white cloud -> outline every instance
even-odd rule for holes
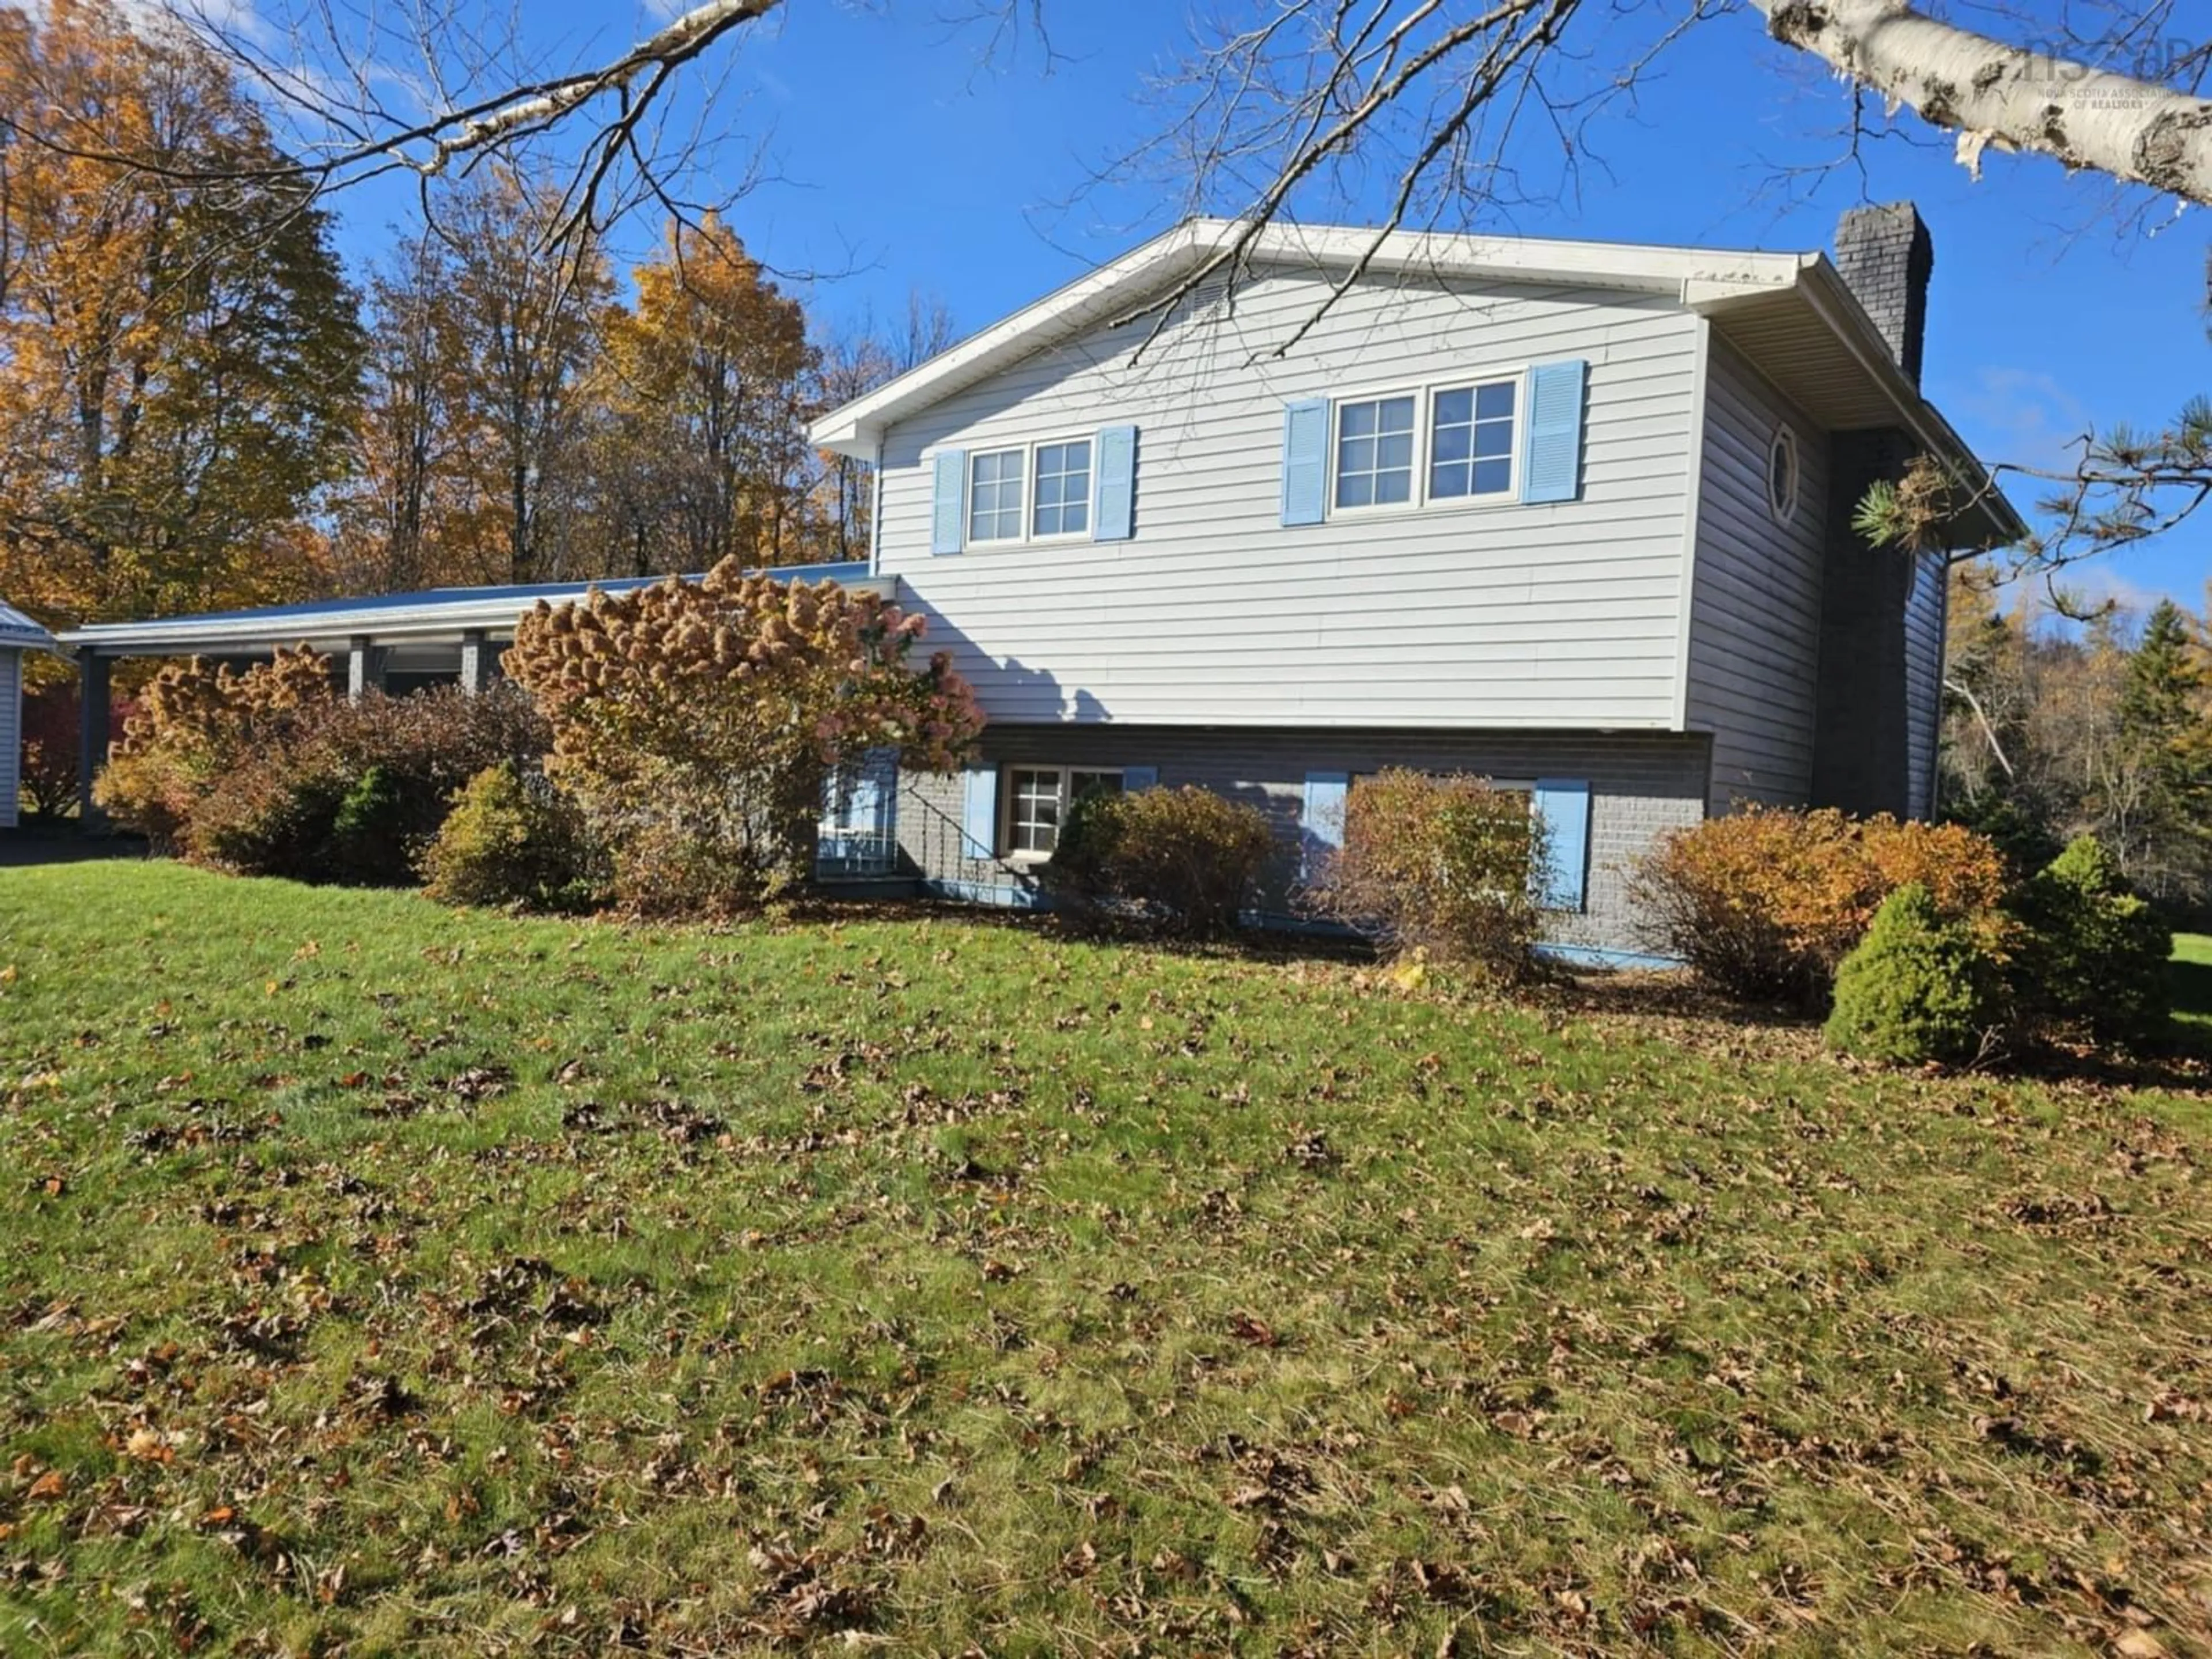
[[[1978,370],[1972,386],[1946,398],[1946,407],[1976,449],[1986,460],[2046,469],[2069,469],[2075,457],[2079,440],[2094,426],[2087,409],[2048,372],[2004,366],[1984,366]]]

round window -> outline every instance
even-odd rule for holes
[[[1800,485],[1799,460],[1796,441],[1793,431],[1785,426],[1776,430],[1769,449],[1767,485],[1771,510],[1778,521],[1787,522],[1794,517],[1797,506]]]

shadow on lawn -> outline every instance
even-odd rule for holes
[[[2168,964],[2178,1040],[2188,1052],[2212,1057],[2212,963],[2178,957]]]
[[[148,844],[139,837],[121,834],[86,834],[74,820],[46,821],[30,819],[14,830],[0,830],[0,868],[66,864],[123,859],[143,859],[149,856]]]

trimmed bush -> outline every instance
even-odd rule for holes
[[[1902,886],[1916,882],[1926,889],[1939,916],[1970,924],[1990,954],[2003,955],[2008,927],[2001,908],[2008,881],[2005,859],[1993,843],[1964,827],[1900,822],[1886,815],[1858,821],[1832,809],[1811,811],[1753,807],[1669,833],[1647,854],[1631,878],[1632,893],[1647,917],[1649,943],[1687,962],[1706,981],[1739,998],[1787,1000],[1811,1008],[1825,1003],[1841,960],[1863,939],[1882,902]]]
[[[1347,796],[1341,848],[1310,880],[1310,902],[1322,915],[1358,928],[1397,951],[1420,949],[1435,960],[1468,962],[1503,978],[1516,979],[1526,974],[1542,920],[1538,892],[1550,857],[1544,830],[1524,793],[1499,789],[1472,775],[1435,775],[1392,768],[1355,781]]]
[[[455,793],[482,770],[505,759],[530,763],[544,754],[550,738],[544,723],[522,693],[502,682],[474,697],[447,685],[396,699],[372,694],[356,702],[332,701],[304,712],[258,751],[240,757],[198,803],[181,836],[185,851],[197,860],[242,872],[349,884],[400,886],[414,882],[419,859],[444,822]]]
[[[1078,910],[1114,907],[1167,931],[1194,938],[1218,937],[1233,930],[1275,845],[1265,815],[1258,810],[1197,787],[1119,793],[1090,791],[1073,803],[1043,878],[1054,895]]]
[[[2018,907],[2027,935],[2019,958],[2018,982],[2023,1012],[2040,1034],[2140,1046],[2161,1041],[2167,1028],[2171,989],[2166,964],[2172,951],[2172,933],[2151,905],[2134,892],[2112,854],[2095,837],[2084,836],[2071,843],[2028,884]]]
[[[526,771],[511,759],[482,769],[454,797],[452,810],[422,859],[428,897],[455,905],[506,906],[555,910],[587,908],[595,900],[599,872],[588,845],[581,811],[540,774]]]
[[[1983,1055],[2002,1024],[2000,967],[1971,923],[1945,917],[1926,885],[1913,881],[1899,887],[1881,904],[1863,940],[1844,957],[1836,975],[1834,1006],[1824,1031],[1829,1047],[1853,1056],[1897,1065],[1965,1064]]]

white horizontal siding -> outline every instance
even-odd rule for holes
[[[21,652],[0,647],[0,829],[15,829],[18,820],[21,732]]]
[[[1731,349],[1715,337],[1708,369],[1686,700],[1688,725],[1713,733],[1712,810],[1724,812],[1735,800],[1804,805],[1811,788],[1820,647],[1827,458],[1825,435],[1800,411],[1790,405]],[[1778,523],[1769,507],[1767,472],[1770,446],[1778,427],[1786,422],[1797,434],[1800,471],[1798,507],[1789,523]]]
[[[1360,284],[1282,357],[1273,355],[1320,302],[1326,283],[1314,274],[1273,271],[1241,286],[1235,302],[1178,319],[1135,359],[1151,325],[1091,331],[966,390],[890,430],[884,445],[879,561],[999,720],[1097,722],[1666,728],[1675,723],[1695,332],[1691,317],[1658,299],[1538,286],[1481,286],[1394,279]],[[1556,506],[1502,504],[1341,516],[1323,526],[1285,529],[1279,522],[1282,407],[1297,398],[1353,396],[1507,372],[1567,356],[1590,362],[1581,499]],[[931,458],[939,448],[983,449],[1080,434],[1122,421],[1139,427],[1133,540],[973,547],[959,556],[930,556]]]

